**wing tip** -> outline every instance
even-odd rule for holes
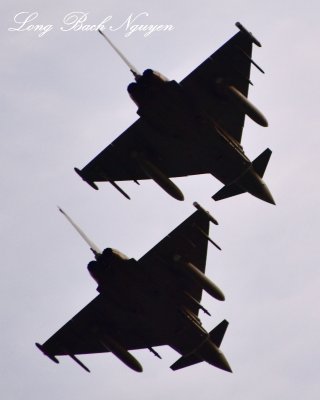
[[[253,43],[257,45],[258,47],[262,47],[261,43],[254,37],[252,33],[247,30],[240,22],[236,22],[235,25],[238,29],[248,37],[252,42]]]
[[[50,359],[57,364],[59,363],[59,360],[53,355],[49,353],[45,350],[44,346],[36,342],[35,344],[38,349],[45,355]]]

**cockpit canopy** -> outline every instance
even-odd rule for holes
[[[143,77],[149,77],[151,76],[156,77],[165,82],[169,81],[169,79],[159,72],[151,69],[146,69],[143,73]]]
[[[98,256],[96,261],[91,261],[88,265],[88,270],[90,274],[99,285],[104,279],[110,270],[117,267],[121,263],[128,260],[129,258],[119,251],[111,248],[107,248]]]

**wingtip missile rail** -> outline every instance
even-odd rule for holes
[[[81,171],[81,170],[76,167],[75,166],[74,170],[82,179],[84,181],[92,187],[93,189],[98,190],[99,190],[98,186],[93,182],[88,180],[88,179],[85,178]]]
[[[216,225],[219,225],[218,221],[208,212],[210,211],[205,210],[198,202],[194,202],[193,205],[197,210],[201,212],[201,214],[205,216],[209,221]]]
[[[47,352],[44,348],[44,346],[38,343],[35,343],[36,347],[45,355],[51,360],[57,364],[59,364],[59,360],[53,355]]]
[[[49,353],[45,350],[44,346],[38,343],[35,343],[36,347],[46,356],[51,360],[57,364],[59,364],[59,360],[53,355]],[[90,372],[89,368],[84,365],[75,355],[70,353],[67,351],[66,350],[67,356],[68,354],[73,361],[74,361],[86,371],[90,373]]]
[[[113,181],[104,176],[102,177],[108,182],[116,189],[125,197],[129,200],[131,199],[129,195],[117,184]],[[97,190],[99,190],[98,186],[94,183],[96,182],[89,181],[83,174],[82,171],[75,167],[74,169],[77,174],[87,183],[94,189]]]
[[[247,30],[240,22],[236,22],[235,25],[239,30],[249,37],[251,41],[259,47],[262,47],[260,42],[254,37],[252,33]]]

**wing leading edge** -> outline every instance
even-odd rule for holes
[[[207,113],[228,133],[240,143],[245,119],[245,113],[231,102],[224,96],[223,89],[224,84],[234,86],[244,97],[248,97],[248,89],[251,82],[250,77],[252,50],[252,41],[247,35],[240,31],[235,35],[186,77],[180,83],[196,100]],[[221,85],[221,89],[219,92],[219,85]]]
[[[158,346],[164,344],[158,337],[143,337],[138,334],[140,327],[138,321],[135,325],[131,319],[129,325],[125,318],[116,314],[112,309],[104,297],[100,294],[71,319],[42,345],[46,353],[56,356],[64,355],[87,354],[108,352],[105,346],[101,343],[100,338],[103,336],[113,337],[123,346],[128,350],[133,350],[147,347]]]
[[[152,265],[151,273],[156,270],[160,272],[167,266],[172,266],[177,255],[187,263],[191,264],[197,268],[201,273],[205,274],[208,244],[208,241],[212,242],[216,247],[220,248],[209,236],[209,225],[211,216],[202,209],[193,214],[163,239],[140,259],[139,263],[143,264],[147,273],[149,266]],[[186,273],[183,279],[178,282],[182,286],[182,290],[193,298],[196,302],[192,309],[195,314],[198,314],[200,304],[202,295],[202,289],[200,285]]]

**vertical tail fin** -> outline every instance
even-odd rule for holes
[[[264,152],[259,155],[252,163],[252,165],[254,169],[258,174],[261,178],[262,178],[265,172],[267,166],[269,162],[272,152],[268,147]]]
[[[215,327],[209,334],[211,341],[218,347],[220,347],[221,344],[229,324],[227,320],[223,320],[220,324]]]

